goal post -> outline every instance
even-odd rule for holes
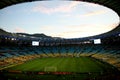
[[[51,66],[50,67],[46,67],[44,68],[44,72],[56,72],[57,71],[57,67]]]

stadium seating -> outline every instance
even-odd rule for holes
[[[119,68],[120,70],[120,57],[119,59],[120,55],[120,51],[118,47],[114,46],[114,48],[111,47],[107,45],[84,45],[80,46],[82,45],[79,45],[75,46],[52,46],[36,47],[28,46],[30,47],[16,47],[12,46],[14,47],[5,46],[0,48],[0,65],[4,66],[8,66],[8,64],[12,64],[20,62],[24,62],[29,60],[32,59],[39,57],[60,57],[67,56],[65,57],[69,56],[73,57],[86,56],[95,57],[93,58],[99,59],[103,61],[107,62]]]

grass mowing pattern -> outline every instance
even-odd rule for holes
[[[13,70],[28,71],[44,71],[45,67],[56,67],[58,72],[78,72],[82,73],[87,72],[101,72],[111,67],[107,66],[109,65],[105,65],[98,61],[91,59],[93,58],[87,57],[78,57],[80,58],[75,57],[71,58],[73,57],[69,58],[71,57],[66,57],[64,58],[38,58],[24,63],[20,65],[15,66],[10,68],[5,69],[8,70]]]

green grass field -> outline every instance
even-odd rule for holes
[[[65,72],[80,73],[80,76],[77,74],[78,80],[79,80],[80,77],[80,79],[81,80],[83,80],[87,78],[87,77],[89,78],[93,77],[92,78],[108,73],[106,72],[112,73],[113,69],[113,67],[107,64],[105,64],[101,62],[90,57],[63,57],[65,58],[59,57],[52,58],[48,57],[50,58],[39,58],[32,60],[28,61],[24,63],[13,67],[8,68],[4,69],[8,71],[10,70],[17,71],[27,72],[28,71],[37,72],[35,71],[40,72]],[[49,78],[53,78],[53,80],[54,80],[55,77],[55,80],[57,80],[54,75],[50,75],[50,74],[48,75],[35,75],[34,77],[36,76],[38,78],[40,78],[38,80],[41,78],[42,78],[42,80],[49,80]],[[21,76],[26,78],[25,80],[29,79],[30,78],[27,78],[29,76],[25,77],[27,76],[24,74],[17,74],[7,73],[7,76],[17,77],[21,78]],[[91,75],[85,74],[83,73],[95,73],[93,74],[89,74]],[[68,80],[69,77],[72,77],[69,75],[67,75],[68,78],[66,79]],[[36,78],[32,79],[33,77],[31,78],[30,79],[33,80]],[[47,76],[47,79],[46,78],[45,76]],[[73,76],[76,77],[76,75]],[[77,80],[77,78],[75,79]]]
[[[85,57],[82,57],[78,58],[39,58],[38,60],[38,58],[27,62],[20,65],[15,66],[7,69],[5,70],[13,70],[28,71],[46,71],[48,70],[49,72],[50,68],[52,72],[52,69],[54,73],[54,71],[63,72],[81,72],[79,73],[86,72],[99,72],[104,71],[104,70],[109,68],[110,67],[106,65],[106,66],[100,62],[92,59],[93,58]]]

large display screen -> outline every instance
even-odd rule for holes
[[[101,44],[101,39],[94,39],[94,44]]]
[[[39,42],[37,41],[32,41],[32,46],[39,46]]]

